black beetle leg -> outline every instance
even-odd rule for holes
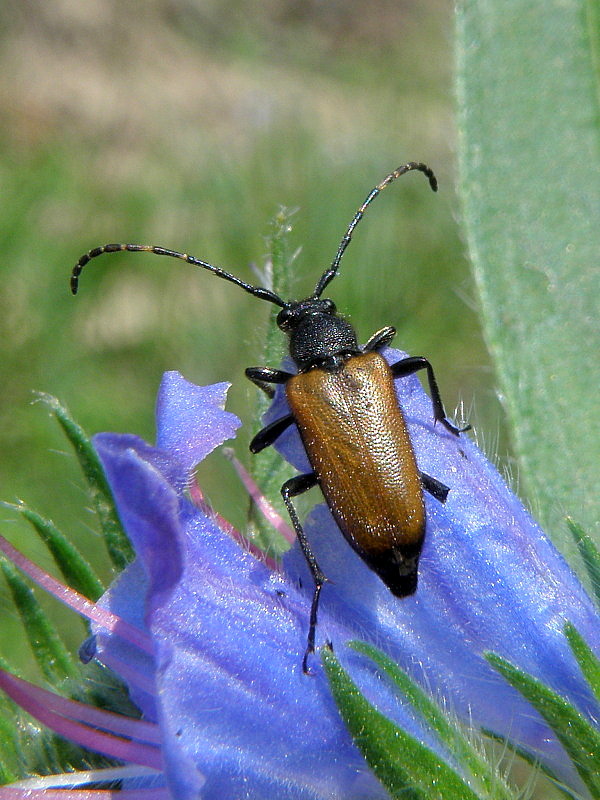
[[[363,347],[361,348],[362,352],[369,352],[380,349],[388,345],[392,340],[396,334],[396,329],[390,326],[386,326],[372,335]]]
[[[420,474],[421,483],[424,489],[441,503],[445,503],[450,490],[449,487],[431,476],[421,471]]]
[[[430,391],[434,412],[434,418],[436,422],[440,422],[450,433],[457,435],[471,429],[470,424],[462,428],[458,428],[447,420],[436,379],[430,362],[424,357],[408,357],[391,366],[392,372],[395,378],[408,376],[421,369],[426,369]]]
[[[285,384],[293,375],[284,371],[267,367],[250,367],[245,370],[246,376],[271,399],[274,397],[275,391],[269,384]]]
[[[249,446],[250,451],[255,454],[260,452],[267,447],[274,443],[277,439],[294,421],[293,415],[289,414],[278,419],[266,426],[257,433],[252,440]]]
[[[285,482],[281,488],[281,493],[289,514],[301,548],[314,580],[315,586],[311,607],[309,625],[309,629],[307,645],[302,662],[302,669],[305,674],[310,674],[307,665],[308,656],[314,652],[318,606],[321,589],[327,578],[321,570],[311,549],[294,506],[291,501],[291,497],[298,496],[318,484],[318,479],[314,472],[296,476]]]

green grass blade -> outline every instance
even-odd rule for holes
[[[52,522],[30,509],[23,503],[16,504],[0,502],[1,506],[15,511],[22,515],[34,528],[48,548],[67,585],[79,592],[92,601],[96,601],[104,592],[105,588],[89,564],[83,557],[74,545],[60,532]]]
[[[516,689],[524,696],[546,721],[552,729],[568,754],[581,778],[594,798],[600,798],[600,732],[589,723],[575,708],[559,695],[537,680],[495,654],[487,652],[486,657],[489,663]]]
[[[38,393],[38,398],[47,405],[62,428],[74,449],[87,482],[90,495],[101,526],[110,558],[117,569],[121,570],[134,558],[134,553],[118,517],[113,498],[100,461],[89,439],[82,428],[75,422],[66,408],[53,396],[43,393]]]
[[[377,711],[363,696],[330,650],[322,649],[322,660],[336,704],[356,744],[363,754],[374,773],[394,798],[421,800],[434,797],[440,800],[477,800],[477,796],[454,770],[434,753]]]
[[[560,530],[565,508],[576,515],[595,538],[600,532],[596,488],[600,447],[600,427],[597,423],[597,388],[600,384],[600,328],[598,310],[600,295],[600,108],[598,88],[597,33],[592,22],[598,19],[598,0],[506,0],[497,3],[463,0],[458,4],[458,73],[460,189],[470,254],[479,291],[487,340],[494,358],[524,484],[535,511],[549,532]]]

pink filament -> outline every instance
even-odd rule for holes
[[[142,631],[111,612],[101,608],[79,593],[58,581],[32,562],[15,548],[4,537],[0,536],[0,550],[17,566],[42,588],[83,616],[97,623],[108,631],[117,635],[146,652],[152,654],[153,650],[151,637]]]

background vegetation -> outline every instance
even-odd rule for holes
[[[178,369],[194,382],[231,381],[230,407],[247,424],[235,447],[244,461],[255,414],[255,390],[243,379],[243,367],[260,363],[269,308],[229,285],[180,263],[131,254],[106,257],[87,268],[77,300],[68,293],[68,274],[80,253],[109,241],[139,241],[185,250],[256,282],[267,260],[270,221],[281,207],[293,208],[294,292],[306,294],[333,254],[346,225],[368,190],[396,165],[410,159],[430,162],[440,178],[441,193],[432,196],[422,176],[408,176],[377,200],[358,232],[330,293],[356,324],[362,341],[384,323],[397,326],[399,346],[432,359],[449,410],[461,405],[488,453],[510,468],[501,410],[477,318],[473,290],[457,225],[451,3],[373,0],[368,11],[357,0],[244,2],[240,0],[146,0],[144,4],[103,0],[47,0],[43,5],[12,0],[0,5],[1,282],[0,311],[0,496],[9,501],[20,498],[55,520],[108,578],[104,553],[90,521],[76,465],[42,405],[31,405],[34,389],[57,394],[88,431],[130,431],[152,440],[154,395],[164,369]],[[588,393],[562,373],[552,393],[529,391],[529,365],[548,383],[559,368],[554,357],[577,320],[590,326],[594,315],[548,316],[547,286],[538,287],[537,306],[519,311],[522,299],[531,297],[531,250],[523,249],[538,222],[567,215],[575,201],[556,191],[555,158],[571,187],[575,162],[585,174],[592,172],[591,159],[556,156],[567,130],[581,144],[576,108],[555,100],[555,75],[542,59],[569,55],[564,48],[531,45],[566,29],[555,12],[542,31],[534,4],[519,41],[512,20],[522,18],[520,7],[497,6],[498,24],[477,31],[477,9],[465,1],[460,29],[463,196],[488,327],[535,507],[555,522],[560,498],[589,497],[589,482],[582,478],[583,494],[568,493],[573,466],[563,470],[566,488],[543,476],[557,463],[555,441],[572,440],[563,424],[566,385],[579,406]],[[562,227],[552,221],[541,231],[543,274],[553,270],[554,310],[565,310],[563,286],[570,285],[578,306],[593,303],[593,292],[580,290],[581,258],[566,277],[557,270],[588,236],[583,232],[561,250]],[[243,528],[247,504],[228,463],[216,452],[202,469],[201,483],[215,507]],[[29,672],[30,653],[15,646],[20,628],[3,584],[0,588],[0,653]],[[44,549],[11,511],[3,511],[3,533],[52,572]],[[559,363],[569,374],[584,335],[574,335]],[[549,330],[559,339],[550,346],[542,340],[534,358],[529,345]],[[530,123],[530,95],[544,111],[535,130]],[[514,92],[510,64],[529,86]],[[572,92],[573,104],[589,117],[588,105]],[[74,625],[69,631],[74,649],[83,635]],[[536,479],[546,491],[545,504],[537,503]],[[526,426],[520,425],[516,405],[526,408]],[[522,117],[506,111],[514,99]],[[485,288],[495,282],[504,290],[493,294]],[[538,72],[551,83],[538,89]],[[512,41],[512,63],[502,48]],[[523,457],[538,452],[540,464]],[[505,24],[509,37],[495,34]]]
[[[96,539],[81,510],[84,498],[73,461],[42,406],[31,405],[35,389],[57,394],[90,433],[102,430],[130,431],[152,439],[154,395],[164,369],[177,369],[196,382],[232,381],[231,409],[250,424],[256,391],[243,378],[243,367],[259,362],[268,308],[229,285],[179,263],[129,254],[107,257],[89,266],[76,299],[68,291],[68,272],[82,251],[109,241],[141,241],[181,249],[231,269],[249,281],[265,263],[270,220],[282,205],[294,209],[295,284],[299,295],[311,290],[318,275],[331,258],[348,222],[370,187],[400,162],[416,159],[432,164],[442,185],[436,197],[419,174],[408,176],[380,197],[359,229],[331,294],[357,325],[362,341],[385,323],[398,327],[398,343],[412,353],[427,354],[435,365],[449,409],[464,401],[467,415],[494,440],[500,424],[487,357],[473,308],[473,292],[458,231],[454,178],[455,133],[452,112],[451,5],[443,2],[405,3],[377,0],[366,16],[361,3],[276,2],[270,3],[155,1],[138,3],[52,0],[43,4],[4,3],[0,25],[2,152],[0,359],[0,484],[4,500],[19,498],[51,517],[93,555]],[[230,466],[215,454],[201,478],[210,498],[239,526],[245,523]],[[27,529],[16,523],[2,526],[29,553],[46,560]],[[236,445],[246,464],[246,433]],[[1,619],[12,616],[7,603]]]

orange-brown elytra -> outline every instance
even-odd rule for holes
[[[382,189],[405,173],[416,169],[426,175],[434,192],[438,185],[432,170],[423,163],[410,162],[394,170],[368,194],[348,227],[331,264],[321,276],[312,295],[301,301],[284,301],[273,290],[248,284],[225,270],[187,254],[159,247],[134,244],[110,244],[90,250],[79,259],[71,274],[71,291],[76,294],[80,273],[90,260],[105,253],[122,251],[145,252],[177,258],[209,270],[255,296],[281,307],[276,323],[289,337],[289,352],[297,367],[297,375],[268,367],[246,368],[246,376],[270,396],[274,394],[270,384],[284,384],[290,413],[266,426],[253,439],[249,448],[256,454],[271,444],[291,425],[296,423],[312,468],[311,472],[290,478],[280,490],[315,584],[310,614],[308,640],[302,663],[303,671],[308,673],[307,658],[314,651],[319,597],[326,579],[317,562],[291,499],[318,484],[347,542],[398,598],[416,592],[418,560],[425,533],[424,489],[443,504],[450,489],[418,468],[407,427],[396,397],[394,380],[426,369],[435,418],[454,436],[462,432],[447,420],[432,367],[425,357],[407,357],[390,366],[378,351],[389,344],[396,333],[393,327],[384,327],[361,346],[350,323],[338,315],[333,302],[320,296],[338,272],[340,261],[365,210]]]

